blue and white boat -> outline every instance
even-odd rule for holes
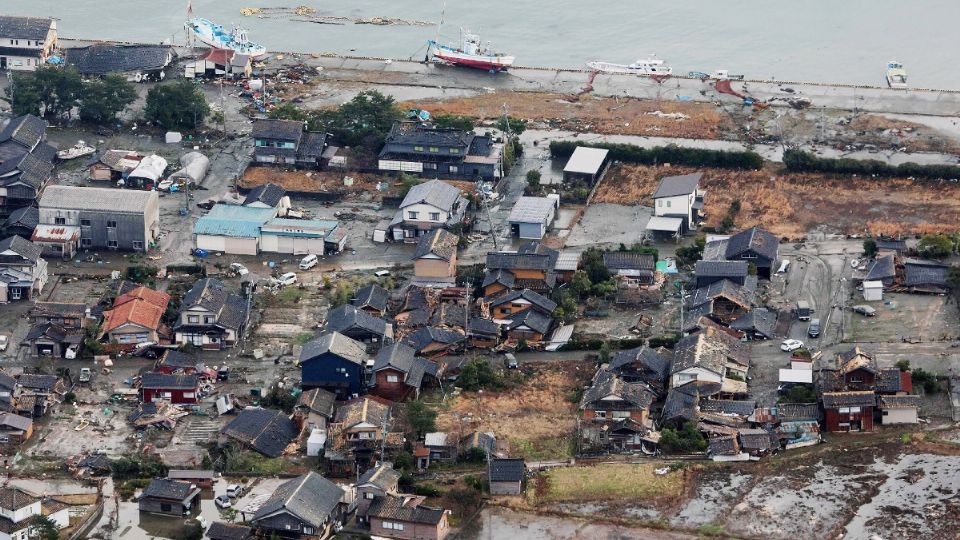
[[[186,23],[187,29],[193,32],[200,41],[214,48],[232,50],[239,54],[254,57],[262,56],[266,54],[265,46],[249,41],[246,30],[237,26],[228,32],[222,26],[203,18],[193,18]]]

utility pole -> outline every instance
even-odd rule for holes
[[[489,202],[486,198],[481,195],[483,209],[484,209],[486,217],[490,226],[490,233],[493,239],[496,251],[499,251],[499,245],[497,235],[489,210]]]

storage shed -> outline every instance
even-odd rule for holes
[[[194,230],[197,248],[213,252],[244,255],[257,255],[260,236],[260,227],[276,215],[276,208],[256,208],[218,204],[212,208],[207,215],[200,218],[195,225]]]
[[[605,171],[607,163],[607,159],[609,151],[605,149],[578,146],[572,154],[565,167],[563,173],[564,181],[568,182],[582,180],[591,185],[595,184],[602,176]]]
[[[558,204],[558,199],[549,197],[534,197],[522,196],[517,201],[508,219],[512,233],[522,239],[541,240],[546,233],[555,216]]]
[[[883,285],[882,281],[863,281],[863,296],[865,301],[882,301],[883,297]]]
[[[260,247],[262,251],[299,255],[304,254],[312,254],[321,255],[329,253],[342,251],[347,237],[342,234],[335,234],[338,230],[338,222],[334,220],[305,220],[281,218],[274,218],[265,223],[261,228],[261,236]]]

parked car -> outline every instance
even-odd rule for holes
[[[792,352],[801,348],[803,348],[804,345],[802,341],[794,339],[787,339],[782,342],[780,347],[782,351],[787,352]]]
[[[299,265],[299,269],[304,270],[308,270],[318,265],[319,260],[317,255],[312,254],[308,254],[300,261]]]
[[[518,362],[516,357],[511,353],[505,353],[505,364],[508,369],[518,369]]]
[[[7,335],[0,335],[0,351],[4,351],[7,350],[9,343],[9,339]]]
[[[800,300],[802,301],[797,301],[795,312],[798,320],[805,321],[810,319],[811,314],[813,311],[810,306],[808,302]]]
[[[818,338],[821,332],[821,324],[819,318],[815,318],[810,321],[807,333],[809,337],[814,338]]]
[[[380,270],[375,272],[374,271],[374,275],[379,278],[382,277],[386,277],[391,275],[391,272],[388,270]]]
[[[294,272],[289,272],[281,275],[275,279],[275,283],[282,286],[294,285],[297,281],[297,276]]]
[[[240,276],[244,276],[248,274],[249,270],[241,263],[232,263],[229,267],[231,271]]]
[[[86,367],[81,368],[79,376],[79,383],[85,383],[90,381],[92,376],[92,372],[90,368]]]
[[[232,504],[230,497],[226,495],[220,495],[215,498],[215,503],[219,508],[224,509],[231,508]]]
[[[868,317],[872,317],[876,315],[876,309],[870,306],[866,305],[856,305],[851,309],[855,312]]]
[[[240,485],[232,484],[228,486],[226,492],[226,496],[233,498],[240,497],[244,492],[244,488]]]

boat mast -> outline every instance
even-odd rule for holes
[[[441,16],[437,26],[436,33],[435,43],[439,44],[440,33],[441,27],[444,20],[445,14],[446,0],[442,3]]]

